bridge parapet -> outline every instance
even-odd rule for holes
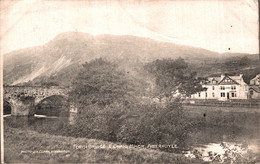
[[[68,93],[70,90],[70,88],[51,87],[31,86],[5,86],[3,87],[4,91],[4,99],[6,100],[13,106],[14,110],[12,110],[12,114],[15,115],[26,115],[31,112],[26,110],[32,110],[28,108],[33,108],[33,106],[37,105],[39,102],[48,97],[55,95],[63,96],[64,97],[68,97]],[[28,106],[28,98],[32,98],[30,100],[30,107],[25,107]]]
[[[54,95],[60,95],[67,96],[69,91],[69,89],[57,87],[49,87],[31,86],[4,86],[4,97],[7,98],[23,96],[28,96],[37,98],[40,97],[48,97]]]

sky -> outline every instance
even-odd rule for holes
[[[39,0],[1,0],[0,4],[1,18],[1,53],[4,54],[18,49],[35,46],[42,45],[46,43],[62,32],[74,31],[88,33],[94,35],[104,34],[123,35],[131,35],[150,38],[158,41],[171,42],[183,45],[198,47],[222,53],[226,52],[255,53],[259,53],[258,26],[258,0],[196,0],[168,1],[164,0],[142,1],[103,0],[95,1],[79,1]]]

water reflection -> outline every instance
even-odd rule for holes
[[[11,127],[16,128],[20,128],[26,130],[32,130],[44,133],[50,133],[55,134],[60,131],[63,127],[70,125],[72,125],[75,123],[76,113],[72,113],[74,114],[70,114],[69,117],[54,116],[42,115],[36,114],[33,116],[18,116],[8,115],[4,115],[4,124]]]
[[[39,118],[59,118],[56,116],[51,116],[43,115],[39,115],[35,114],[34,117]]]

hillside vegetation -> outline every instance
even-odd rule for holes
[[[52,83],[59,83],[56,85],[68,86],[76,76],[83,63],[101,57],[113,62],[120,63],[122,68],[126,71],[131,72],[135,72],[146,63],[158,59],[167,58],[171,58],[175,59],[182,56],[197,72],[199,76],[211,73],[226,71],[230,71],[230,69],[224,70],[223,71],[221,63],[225,63],[226,59],[229,58],[233,59],[237,55],[241,56],[249,54],[221,54],[203,49],[164,42],[155,41],[151,39],[132,36],[123,36],[103,35],[93,36],[88,34],[76,32],[66,32],[59,35],[44,45],[15,51],[4,55],[4,84],[11,85],[23,84],[32,85],[40,85]],[[259,57],[255,55],[249,58],[254,61]],[[256,69],[253,67],[249,67],[252,65],[246,66],[253,69]],[[244,67],[238,70],[243,69],[247,67]]]

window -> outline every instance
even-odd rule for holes
[[[236,90],[236,86],[231,86],[231,90]]]
[[[201,95],[199,92],[198,94],[199,98]]]
[[[225,93],[223,91],[221,94],[221,97],[225,97]]]
[[[205,93],[205,97],[207,97],[207,93]]]
[[[212,86],[212,90],[214,90],[214,86]]]
[[[236,97],[236,93],[231,93],[232,98],[233,97]]]
[[[221,90],[225,90],[225,86],[221,86]]]
[[[215,97],[214,91],[212,94],[212,97]]]

